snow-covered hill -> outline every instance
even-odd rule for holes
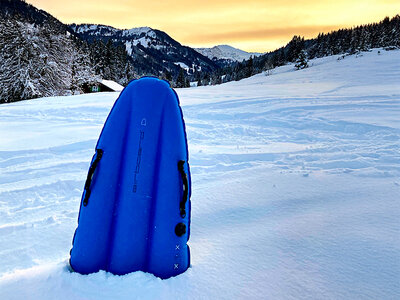
[[[239,61],[246,60],[250,58],[252,56],[258,56],[263,54],[261,53],[255,53],[257,52],[250,53],[233,47],[228,45],[218,45],[211,48],[196,48],[194,49],[203,55],[213,60],[224,59],[222,60]]]
[[[400,51],[375,50],[357,57],[350,56],[340,60],[333,56],[311,61],[308,69],[297,71],[290,65],[275,69],[270,76],[260,74],[244,80],[221,85],[178,90],[187,127],[193,184],[191,241],[192,266],[186,273],[174,278],[162,280],[141,272],[116,277],[103,272],[86,276],[68,272],[67,261],[78,214],[80,198],[89,164],[100,131],[118,93],[106,93],[30,100],[0,106],[0,299],[294,299],[398,299],[400,295],[399,277],[400,265]]]

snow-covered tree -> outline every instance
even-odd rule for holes
[[[308,67],[308,62],[307,55],[305,51],[306,50],[301,50],[298,57],[296,61],[295,67],[297,70],[302,69],[304,69]]]
[[[83,92],[87,89],[89,85],[93,85],[101,79],[100,76],[95,74],[94,69],[91,63],[88,49],[85,44],[82,49],[77,47],[71,49],[71,72],[70,89],[73,94],[79,94]]]

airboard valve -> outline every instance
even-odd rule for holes
[[[183,223],[178,223],[175,228],[175,232],[178,237],[179,237],[183,236],[186,232],[186,225]]]

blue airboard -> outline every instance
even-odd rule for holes
[[[184,272],[190,266],[190,255],[187,243],[190,233],[190,203],[191,185],[186,134],[182,113],[177,95],[166,81],[147,77],[131,82],[121,93],[110,113],[99,138],[89,171],[82,197],[77,227],[73,240],[70,263],[73,270],[84,275],[102,270],[121,275],[136,271],[150,272],[161,278],[168,278]]]

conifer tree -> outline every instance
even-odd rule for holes
[[[296,61],[295,67],[297,70],[302,69],[304,69],[308,67],[308,62],[306,52],[303,50],[302,49]]]
[[[176,82],[176,87],[179,88],[186,87],[186,84],[184,72],[182,68],[181,68],[178,76]]]

